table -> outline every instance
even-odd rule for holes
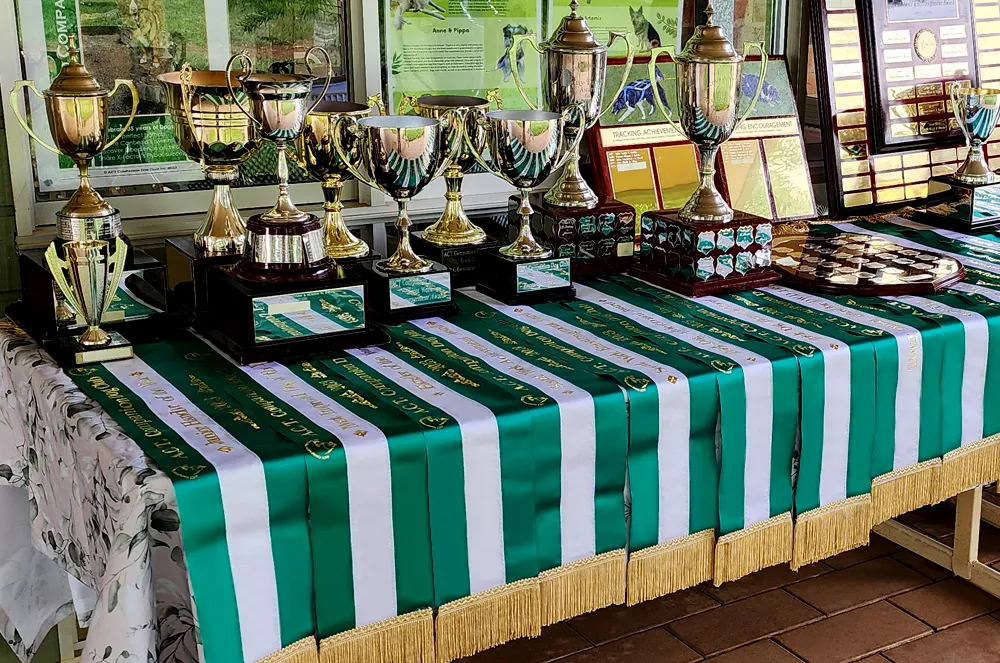
[[[79,581],[77,609],[92,610],[83,661],[158,657],[178,661],[450,661],[609,604],[636,604],[708,580],[721,583],[781,562],[798,567],[868,542],[871,529],[904,512],[961,494],[1000,476],[1000,262],[1000,238],[965,238],[900,221],[841,225],[844,230],[887,235],[917,259],[929,249],[960,255],[969,280],[933,297],[862,298],[815,296],[776,286],[748,293],[690,300],[625,277],[583,284],[574,302],[508,308],[469,292],[458,295],[461,314],[391,327],[391,344],[291,363],[235,367],[197,338],[184,334],[136,346],[138,359],[63,373],[11,324],[0,329],[0,381],[17,406],[4,413],[15,443],[0,447],[0,478],[26,488],[32,507],[31,536],[34,547]]]

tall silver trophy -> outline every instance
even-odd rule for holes
[[[110,251],[111,243],[106,240],[78,240],[62,243],[64,258],[60,258],[56,243],[50,244],[45,253],[45,258],[54,279],[70,307],[86,323],[86,330],[79,337],[59,339],[53,352],[61,362],[68,365],[81,365],[133,357],[132,345],[120,334],[103,330],[100,325],[113,300],[123,273],[128,249],[121,237],[115,237],[114,241],[115,251]]]

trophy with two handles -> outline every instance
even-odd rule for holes
[[[677,119],[659,94],[652,95],[659,110],[679,134],[687,138],[698,149],[700,181],[690,199],[678,210],[661,210],[644,213],[641,220],[639,261],[630,268],[631,274],[691,297],[742,290],[763,286],[778,279],[779,275],[771,266],[772,220],[732,210],[716,187],[715,161],[720,147],[752,113],[764,85],[767,68],[767,57],[762,43],[745,43],[743,55],[737,52],[721,27],[713,22],[714,11],[710,1],[706,10],[707,22],[697,27],[681,52],[674,57]],[[759,75],[755,91],[741,114],[743,71],[746,55],[752,47],[761,55]],[[670,48],[659,48],[652,51],[649,67],[650,81],[658,81],[656,59]]]

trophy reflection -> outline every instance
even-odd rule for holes
[[[58,242],[91,239],[113,240],[121,234],[121,217],[119,211],[101,197],[91,184],[89,178],[89,163],[95,156],[117,143],[129,129],[138,109],[139,95],[134,83],[129,80],[117,79],[111,92],[106,91],[81,63],[74,36],[70,36],[68,49],[69,59],[48,89],[39,95],[33,81],[25,80],[17,81],[10,93],[9,102],[14,116],[26,133],[45,149],[71,159],[80,171],[80,185],[60,211],[56,212]],[[17,97],[23,87],[44,99],[49,128],[54,145],[44,142],[29,126],[18,108]],[[109,99],[122,86],[128,87],[132,94],[131,114],[117,136],[108,140]]]
[[[488,149],[488,158],[470,142],[467,143],[480,164],[489,172],[503,179],[518,189],[520,196],[518,212],[520,223],[517,237],[508,245],[482,256],[477,289],[497,299],[510,303],[525,303],[560,299],[574,296],[568,258],[551,259],[553,250],[539,243],[532,233],[531,222],[533,211],[529,198],[530,191],[546,180],[553,170],[572,158],[582,138],[587,113],[581,104],[574,104],[561,113],[542,111],[497,111],[477,115],[477,121],[485,133],[485,144]],[[567,132],[568,118],[574,114],[577,118],[577,131]],[[573,140],[567,146],[566,135],[573,135]]]
[[[947,200],[916,213],[920,220],[931,225],[950,228],[965,232],[977,232],[1000,226],[1000,182],[988,164],[984,151],[984,145],[992,134],[1000,117],[1000,89],[971,87],[968,81],[954,82],[949,90],[954,118],[966,141],[968,153],[964,161],[954,174],[932,176],[928,184],[928,195],[933,196],[944,193],[951,193]]]
[[[64,258],[60,258],[56,243],[52,242],[44,254],[54,279],[70,307],[85,321],[86,329],[80,337],[59,339],[52,349],[59,360],[66,365],[80,365],[133,357],[132,347],[126,339],[116,332],[108,332],[99,327],[112,302],[124,270],[128,247],[121,237],[113,239],[115,247],[114,254],[110,252],[111,243],[106,240],[74,240],[61,244]]]
[[[450,274],[444,266],[417,255],[410,243],[411,222],[407,210],[408,202],[458,159],[463,145],[462,113],[452,110],[435,119],[413,116],[390,115],[357,119],[351,115],[342,116],[333,132],[335,147],[340,158],[359,181],[384,193],[396,201],[398,210],[395,226],[397,230],[397,245],[393,254],[387,259],[376,261],[372,267],[373,309],[383,317],[410,317],[427,314],[434,309],[452,308]],[[346,135],[357,139],[356,151],[353,155],[346,149],[350,140]]]

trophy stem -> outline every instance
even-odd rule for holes
[[[516,260],[541,259],[551,257],[552,250],[542,245],[534,238],[531,228],[531,218],[534,211],[529,201],[530,189],[520,189],[521,201],[517,212],[520,217],[520,225],[518,237],[510,244],[501,248],[499,252],[503,255]]]
[[[306,219],[309,215],[298,210],[290,198],[288,191],[288,185],[289,175],[287,157],[287,143],[283,139],[275,142],[276,148],[278,188],[279,192],[278,198],[273,208],[261,216],[263,221],[300,222]]]
[[[989,168],[984,154],[981,140],[974,138],[970,141],[969,151],[966,159],[955,174],[956,179],[972,184],[993,184],[996,179],[994,172]]]
[[[111,336],[97,325],[89,325],[85,331],[78,339],[79,344],[86,347],[98,347],[106,345],[111,342]]]
[[[706,221],[711,222],[728,222],[733,220],[733,212],[715,187],[715,159],[720,145],[704,146],[697,146],[700,158],[700,182],[698,188],[679,213],[681,219],[694,222]]]
[[[453,166],[447,169],[444,176],[446,185],[446,204],[443,212],[437,221],[423,231],[423,238],[430,242],[442,246],[474,245],[482,243],[486,238],[486,233],[469,219],[463,209],[461,188],[464,175],[460,168]]]
[[[386,272],[401,274],[411,274],[424,273],[431,270],[433,263],[417,255],[412,248],[410,242],[410,230],[411,222],[407,212],[408,199],[397,199],[399,212],[395,223],[398,238],[396,250],[389,259],[377,262],[376,267]]]
[[[195,245],[207,254],[230,254],[242,251],[246,231],[244,222],[232,198],[230,184],[237,179],[238,169],[234,166],[210,166],[205,169],[206,179],[214,184],[213,197],[203,225],[194,235]]]
[[[576,207],[593,208],[598,202],[598,197],[583,177],[580,171],[579,164],[580,160],[579,145],[568,155],[566,164],[560,176],[555,184],[545,195],[545,201],[553,205],[563,207]]]
[[[346,258],[365,257],[369,252],[369,247],[364,241],[353,235],[347,226],[342,214],[343,205],[341,201],[343,181],[339,175],[335,175],[323,181],[322,188],[325,201],[323,223],[327,253],[334,260]]]

